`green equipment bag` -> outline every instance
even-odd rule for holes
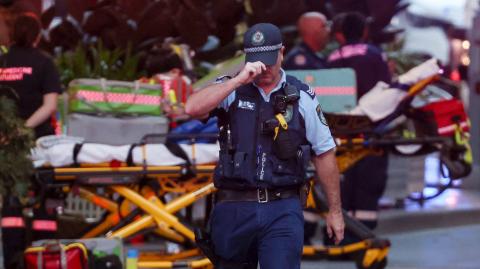
[[[69,99],[69,112],[96,114],[127,115],[142,115],[157,116],[162,115],[162,105],[163,92],[160,85],[153,85],[142,83],[138,81],[130,82],[101,79],[76,79],[69,83],[68,89]]]

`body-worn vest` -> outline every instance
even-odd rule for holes
[[[278,147],[283,145],[274,142],[274,134],[265,134],[261,124],[270,119],[274,119],[276,115],[273,104],[276,95],[284,94],[283,88],[271,94],[269,102],[265,102],[258,89],[250,83],[236,89],[234,102],[230,105],[229,109],[219,121],[222,132],[220,143],[221,147],[219,159],[214,175],[215,187],[222,189],[231,189],[278,188],[300,185],[304,183],[306,168],[310,160],[311,147],[306,138],[304,120],[299,111],[299,100],[292,102],[287,116],[289,136],[295,146],[295,155],[287,159],[278,157],[273,147]],[[308,86],[291,76],[287,76],[287,84],[293,85],[300,91],[308,91]]]

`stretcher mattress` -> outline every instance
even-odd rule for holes
[[[411,69],[398,77],[397,84],[390,85],[381,81],[380,81],[367,93],[359,99],[358,106],[347,113],[353,115],[366,115],[374,122],[385,118],[394,112],[407,93],[405,89],[396,88],[400,85],[407,86],[411,86],[425,79],[440,73],[441,71],[436,59],[431,59]]]
[[[69,166],[75,163],[74,156],[76,155],[76,162],[82,164],[96,164],[114,161],[126,162],[129,156],[131,145],[115,146],[102,144],[88,143],[83,144],[77,154],[74,153],[76,143],[64,143],[53,145],[47,148],[41,147],[37,147],[31,151],[31,158],[36,168],[44,166],[61,167]],[[163,144],[148,144],[144,146],[136,146],[131,150],[132,160],[135,165],[142,165],[145,159],[148,166],[169,166],[186,164],[185,160],[176,156]],[[203,144],[199,143],[194,145],[180,144],[180,146],[187,155],[191,162],[195,161],[195,164],[202,164],[213,163],[218,160],[219,144]]]

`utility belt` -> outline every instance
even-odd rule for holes
[[[226,189],[220,189],[216,192],[215,197],[217,203],[221,202],[244,201],[251,201],[261,203],[267,203],[273,201],[284,199],[293,198],[299,198],[302,202],[304,204],[308,195],[308,187],[306,185],[291,187],[293,188],[271,189],[263,188],[242,190]]]

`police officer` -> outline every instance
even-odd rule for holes
[[[217,201],[210,220],[212,238],[215,254],[220,258],[215,268],[250,268],[257,268],[258,261],[261,269],[290,269],[299,268],[303,245],[303,218],[300,197],[305,178],[305,167],[311,156],[330,206],[326,219],[329,234],[338,244],[343,238],[344,224],[341,209],[339,187],[339,177],[334,150],[335,145],[318,103],[311,89],[292,76],[287,76],[281,68],[284,50],[280,30],[273,24],[261,23],[250,27],[244,35],[245,65],[238,75],[231,79],[208,86],[192,95],[186,103],[186,112],[194,117],[203,118],[211,111],[217,108],[221,110],[220,150],[219,159],[214,175],[214,182],[218,190],[216,194]]]
[[[335,51],[328,57],[329,67],[348,67],[355,70],[357,81],[357,97],[359,98],[375,86],[377,82],[382,81],[387,83],[391,83],[391,76],[386,62],[380,49],[366,42],[368,31],[367,19],[360,13],[356,12],[340,14],[339,17],[334,18],[334,35],[341,47]],[[379,200],[384,191],[387,179],[388,157],[386,153],[380,156],[369,156],[361,160],[347,171],[341,185],[342,191],[342,205],[353,217],[359,220],[367,226],[372,229],[376,227],[378,218],[377,212]],[[344,243],[349,243],[359,240],[347,234]]]
[[[329,31],[328,23],[326,18],[322,13],[316,12],[307,12],[300,17],[297,23],[297,28],[302,40],[299,44],[292,48],[285,58],[283,66],[287,70],[319,69],[326,68],[327,65],[326,60],[320,53],[325,47],[328,41]]]

